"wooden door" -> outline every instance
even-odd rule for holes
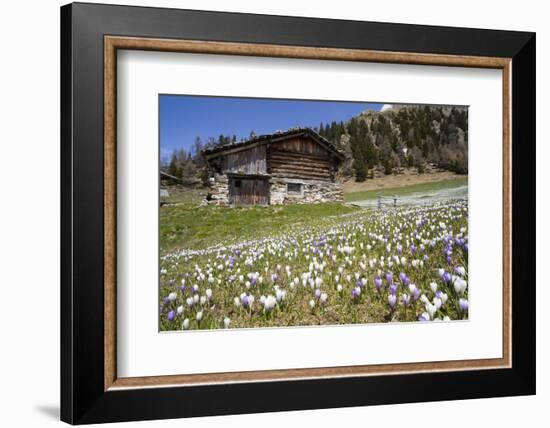
[[[237,206],[248,205],[268,205],[269,201],[269,184],[267,179],[253,178],[245,177],[241,178],[237,177],[232,177],[229,181],[229,196],[230,204]]]

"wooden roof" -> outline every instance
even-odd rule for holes
[[[345,158],[344,154],[339,151],[333,144],[310,128],[293,128],[286,131],[281,131],[271,134],[261,135],[248,140],[244,140],[216,146],[202,151],[203,154],[207,159],[211,159],[229,152],[244,150],[252,147],[256,145],[265,144],[283,140],[299,136],[307,136],[313,139],[319,144],[325,148],[331,153],[341,160]]]

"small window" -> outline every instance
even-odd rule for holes
[[[241,186],[241,180],[235,180],[234,183],[234,187],[236,188],[240,188]]]
[[[287,183],[287,193],[292,194],[301,194],[302,192],[302,184],[300,183]]]

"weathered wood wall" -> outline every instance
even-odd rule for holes
[[[256,174],[266,174],[267,170],[266,163],[266,146],[264,145],[251,147],[251,148],[227,154],[224,158],[223,163],[223,171],[227,173]]]
[[[313,140],[306,138],[294,138],[278,142],[272,143],[268,151],[267,172],[274,176],[284,177],[296,179],[301,179],[328,181],[333,181],[334,177],[334,168],[329,156],[329,152],[323,147]]]
[[[229,203],[236,206],[243,205],[269,205],[269,183],[267,179],[262,179],[233,177],[229,179]],[[239,187],[236,186],[236,182],[239,182]]]

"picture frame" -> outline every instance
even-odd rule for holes
[[[61,420],[75,424],[355,406],[535,394],[535,164],[535,33],[517,32],[198,11],[73,3],[61,8]],[[117,265],[116,218],[117,197],[116,140],[117,124],[116,99],[117,49],[153,51],[402,64],[435,65],[501,69],[503,74],[503,324],[503,355],[498,359],[275,370],[248,372],[118,378],[116,365],[117,329],[116,282]]]

